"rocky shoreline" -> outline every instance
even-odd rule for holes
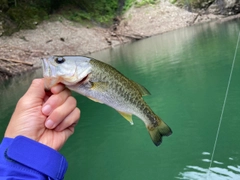
[[[193,13],[180,8],[173,5],[168,2],[160,2],[153,6],[146,6],[138,8],[132,8],[120,19],[116,19],[115,23],[111,28],[93,27],[88,27],[72,22],[66,20],[60,17],[57,21],[46,21],[38,25],[37,29],[33,30],[22,30],[10,36],[4,36],[0,37],[0,80],[7,79],[15,75],[38,68],[40,65],[40,58],[55,55],[84,55],[88,54],[125,43],[141,39],[173,30],[200,23],[217,20],[220,21],[227,20],[235,18],[239,18],[239,15],[231,16],[227,17],[220,15]]]

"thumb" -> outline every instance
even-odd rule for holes
[[[41,79],[34,79],[31,84],[29,88],[25,94],[25,96],[26,96],[31,99],[32,98],[38,98],[43,99],[45,95],[44,82],[43,78]]]

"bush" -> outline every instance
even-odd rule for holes
[[[47,13],[44,10],[29,6],[19,6],[11,8],[7,11],[7,15],[17,24],[18,29],[31,29],[35,28],[36,24],[37,24],[48,17]]]

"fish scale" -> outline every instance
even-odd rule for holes
[[[160,145],[162,141],[162,136],[169,136],[172,132],[168,125],[159,118],[151,109],[143,99],[142,96],[150,94],[144,87],[129,79],[111,66],[98,60],[82,56],[54,56],[43,60],[43,75],[45,79],[45,86],[49,88],[58,83],[63,83],[70,89],[83,95],[94,101],[103,103],[115,109],[126,119],[132,124],[132,115],[134,115],[141,119],[145,124],[153,142],[156,146]]]

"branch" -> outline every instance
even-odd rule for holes
[[[33,66],[33,63],[26,62],[18,60],[10,59],[0,58],[0,60],[7,61],[7,62],[11,62],[18,63],[30,66]]]
[[[148,38],[151,37],[146,35],[132,34],[128,34],[130,35],[126,34],[118,34],[116,35],[120,36],[132,39],[137,40],[146,39],[144,38]]]
[[[32,53],[40,53],[44,54],[44,51],[38,50],[34,50],[24,49],[20,47],[15,46],[11,46],[3,45],[4,46],[0,46],[0,48],[5,48],[9,50],[10,49],[17,49],[25,52]]]

